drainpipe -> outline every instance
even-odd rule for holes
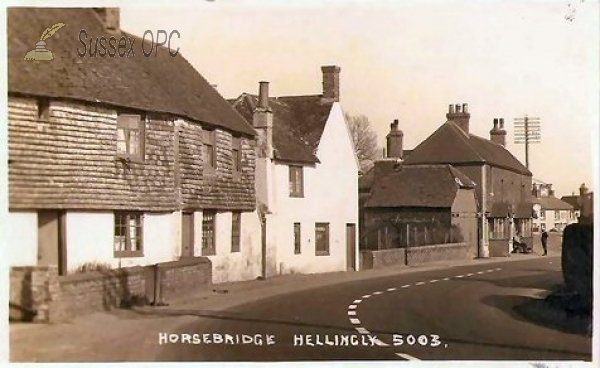
[[[479,258],[488,258],[489,256],[488,239],[486,210],[487,206],[487,190],[488,192],[487,183],[486,172],[485,168],[486,166],[484,163],[481,170],[482,185],[482,189],[481,210],[480,209],[481,217],[481,237],[479,243],[478,254]]]

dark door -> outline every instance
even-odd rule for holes
[[[67,263],[66,256],[66,214],[62,211],[43,210],[38,212],[38,265],[45,266],[54,265],[58,267],[59,276],[66,274]]]
[[[355,270],[356,243],[356,224],[346,224],[346,229],[347,251],[347,270]]]
[[[181,257],[194,257],[194,213],[182,213],[182,252]]]

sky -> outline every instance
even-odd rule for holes
[[[257,93],[259,81],[269,81],[271,96],[317,94],[322,92],[320,65],[340,65],[341,102],[346,113],[367,115],[383,148],[391,120],[399,119],[406,149],[412,149],[446,121],[445,115],[449,104],[468,103],[471,115],[471,133],[488,138],[494,117],[504,117],[507,130],[507,148],[524,163],[524,146],[513,144],[513,120],[526,114],[541,119],[542,143],[530,146],[530,167],[535,179],[552,184],[558,196],[570,194],[584,182],[591,188],[594,176],[593,167],[597,151],[599,111],[599,40],[598,3],[590,0],[522,1],[440,1],[425,0],[415,1],[262,1],[218,0],[194,2],[154,2],[149,5],[138,3],[121,8],[121,28],[140,36],[147,30],[178,30],[182,38],[173,40],[173,48],[178,47],[186,59],[226,98],[236,97],[245,92]]]

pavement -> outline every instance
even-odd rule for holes
[[[538,240],[533,254],[512,254],[507,258],[494,258],[457,261],[446,261],[417,266],[392,266],[375,270],[305,275],[301,274],[278,276],[267,279],[215,284],[208,289],[167,300],[168,306],[160,307],[137,307],[131,310],[115,310],[74,318],[68,322],[53,324],[10,323],[10,362],[112,362],[165,360],[159,356],[165,352],[157,343],[158,334],[181,330],[198,322],[199,318],[214,316],[221,318],[231,309],[295,293],[341,284],[349,285],[388,277],[421,273],[427,271],[441,271],[463,266],[484,266],[507,261],[523,261],[539,258],[540,248]],[[549,242],[549,256],[560,256],[560,238],[556,237]]]

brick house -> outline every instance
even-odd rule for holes
[[[447,121],[416,147],[404,161],[404,165],[425,164],[449,164],[458,169],[476,183],[476,198],[478,203],[479,221],[479,247],[478,256],[507,256],[511,248],[513,236],[518,233],[526,244],[532,245],[532,225],[533,205],[531,200],[532,180],[532,173],[506,149],[506,132],[503,119],[494,119],[489,140],[469,133],[470,115],[467,104],[451,105],[446,115]]]
[[[351,138],[339,100],[339,66],[323,66],[322,70],[323,76],[323,93],[317,95],[269,97],[267,82],[261,82],[258,95],[244,93],[230,103],[253,124],[259,135],[256,184],[258,201],[264,211],[267,258],[266,266],[267,274],[314,273],[358,269],[357,251],[358,194],[357,181],[359,169]]]
[[[96,53],[79,56],[78,51],[83,49],[77,35],[85,29],[89,41],[98,37],[135,38],[119,28],[119,9],[8,8],[8,98],[9,242],[12,248],[10,264],[14,266],[58,264],[60,275],[70,273],[87,263],[107,264],[112,268],[151,264],[195,256],[207,256],[213,263],[213,282],[255,278],[261,274],[260,220],[256,210],[255,189],[255,160],[256,132],[179,53],[174,58],[166,47],[158,47],[151,57],[144,57],[141,38],[133,45],[134,57],[102,57]],[[23,61],[24,57],[35,45],[44,29],[59,22],[67,24],[47,40],[47,48],[55,55],[52,61]]]
[[[575,212],[574,207],[570,204],[556,197],[552,188],[552,184],[545,183],[534,179],[533,185],[532,196],[533,206],[535,214],[533,221],[533,232],[540,232],[544,230],[549,231],[555,231],[562,232],[568,224],[576,222],[577,218]]]

